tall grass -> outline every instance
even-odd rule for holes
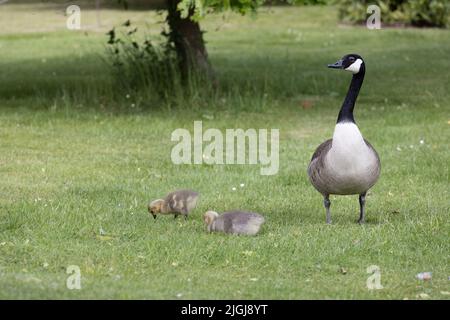
[[[192,108],[202,100],[211,100],[215,95],[213,84],[206,78],[192,69],[187,78],[183,78],[180,68],[180,62],[174,47],[170,41],[165,26],[159,36],[140,35],[137,27],[132,26],[129,20],[121,26],[108,32],[109,37],[107,55],[114,79],[114,87],[120,88],[114,92],[122,96],[127,96],[131,93],[146,102],[147,106],[157,107],[163,106],[169,109],[173,107],[187,107]]]

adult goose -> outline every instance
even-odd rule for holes
[[[309,179],[314,187],[323,195],[326,212],[326,222],[331,224],[330,204],[329,195],[359,195],[360,212],[359,223],[365,223],[365,200],[367,191],[375,184],[379,177],[381,166],[379,157],[376,151],[368,141],[364,139],[354,119],[353,112],[356,100],[364,79],[365,71],[365,64],[363,58],[356,54],[348,54],[335,63],[327,66],[330,68],[346,70],[353,74],[352,80],[346,96],[340,110],[332,139],[327,140],[318,146],[312,157],[308,170]]]

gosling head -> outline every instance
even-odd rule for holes
[[[158,199],[153,201],[148,205],[148,210],[149,212],[153,217],[155,220],[157,214],[161,213],[163,204],[164,204],[164,200],[162,199]]]
[[[208,211],[203,215],[203,219],[205,223],[208,227],[208,230],[210,230],[210,227],[214,221],[219,215],[217,212],[213,211]]]
[[[363,73],[365,70],[365,64],[363,59],[360,55],[356,54],[348,54],[343,57],[339,60],[333,64],[328,64],[328,68],[341,69],[348,71],[354,74]]]

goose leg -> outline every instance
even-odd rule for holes
[[[183,207],[181,211],[182,211],[181,214],[184,215],[185,220],[187,220],[188,212],[186,208],[187,207]]]
[[[326,209],[326,222],[327,224],[331,224],[331,218],[330,209],[331,201],[329,199],[329,195],[325,195],[327,196],[324,196],[324,200],[323,202]]]
[[[358,222],[360,224],[364,224],[365,222],[365,204],[366,192],[363,193],[359,195],[360,212],[360,216]]]
[[[178,216],[178,214],[175,214],[174,217],[174,221]]]

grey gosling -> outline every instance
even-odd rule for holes
[[[189,213],[196,207],[199,197],[199,193],[194,191],[188,190],[180,190],[169,193],[164,199],[158,199],[150,202],[148,206],[148,211],[156,220],[157,214],[174,214],[174,220],[180,215],[184,215],[185,219],[187,219]]]
[[[260,230],[261,226],[265,221],[264,217],[257,213],[240,211],[234,211],[226,212],[220,215],[214,211],[207,211],[203,217],[204,221],[207,226],[208,232],[221,232],[242,235],[256,235]]]
[[[363,58],[356,54],[348,54],[334,64],[328,65],[329,68],[341,69],[351,72],[353,75],[349,89],[340,110],[332,139],[327,140],[318,146],[312,157],[308,170],[309,179],[313,186],[323,195],[326,212],[326,222],[331,224],[330,203],[329,197],[331,194],[340,195],[359,195],[360,213],[358,222],[362,224],[365,220],[365,200],[367,191],[376,183],[380,174],[381,166],[380,160],[376,151],[368,141],[364,139],[353,117],[353,112],[356,100],[364,79],[365,71],[365,64]]]

